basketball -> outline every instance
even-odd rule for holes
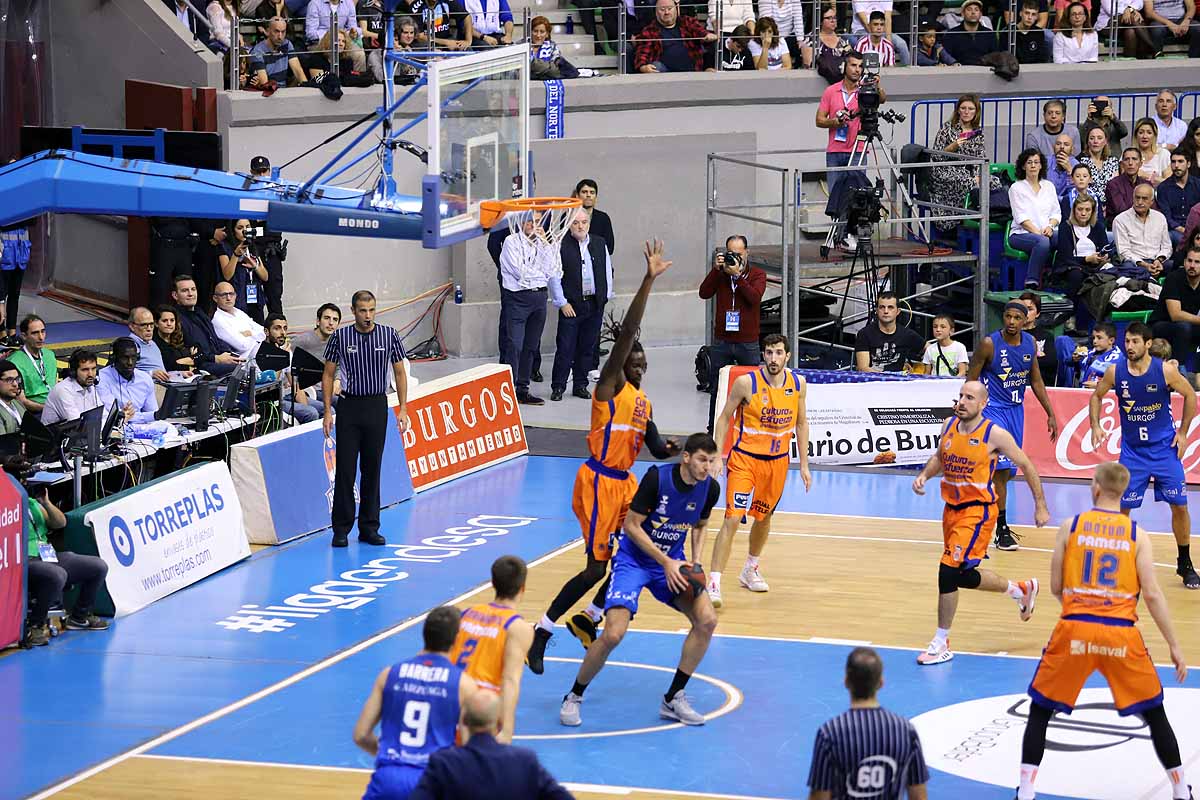
[[[692,587],[694,596],[697,596],[705,590],[706,584],[706,576],[702,566],[698,562],[690,565],[685,564],[680,569],[681,574],[688,580]]]

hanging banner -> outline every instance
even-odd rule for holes
[[[0,649],[21,640],[26,608],[27,584],[27,542],[23,526],[26,496],[24,491],[17,482],[5,473],[0,479]]]
[[[565,86],[562,80],[549,80],[544,82],[545,90],[545,139],[558,139],[565,138]]]

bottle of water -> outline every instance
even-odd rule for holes
[[[461,305],[464,300],[464,296],[463,291],[461,285],[456,285],[454,295],[454,303],[457,305]]]
[[[574,30],[574,22],[573,17],[569,14],[566,19],[565,24],[566,34],[573,34]]]

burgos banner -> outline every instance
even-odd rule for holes
[[[507,365],[489,364],[470,369],[422,384],[406,402],[411,427],[403,435],[404,452],[413,486],[418,492],[528,452],[524,431],[510,370]]]
[[[99,556],[109,565],[106,587],[114,603],[116,616],[129,614],[251,555],[243,526],[241,509],[228,468],[223,461],[198,466],[119,498],[87,514],[83,520],[93,529]]]

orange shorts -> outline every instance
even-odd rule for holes
[[[782,495],[787,477],[789,458],[785,455],[768,460],[752,457],[734,449],[730,453],[726,466],[726,518],[745,516],[755,520],[765,519],[772,514]]]
[[[1163,686],[1139,630],[1133,625],[1117,625],[1070,619],[1060,619],[1053,631],[1028,690],[1032,699],[1044,707],[1070,713],[1083,686],[1093,671],[1099,670],[1109,685],[1119,714],[1123,716],[1138,713],[1163,702]]]
[[[968,506],[958,509],[947,506],[943,513],[944,552],[940,562],[948,566],[971,569],[977,566],[985,556],[996,526],[996,510],[994,505],[981,505]]]
[[[622,529],[631,501],[637,490],[638,479],[630,473],[624,480],[601,474],[585,463],[578,469],[573,490],[572,508],[578,520],[590,554],[598,561],[611,560],[616,536]]]

